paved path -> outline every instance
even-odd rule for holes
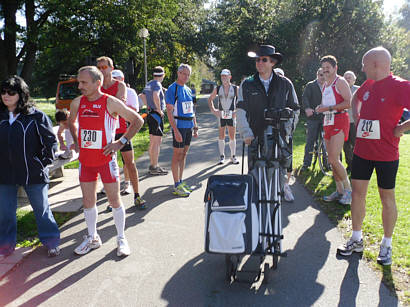
[[[215,164],[218,159],[216,138],[215,119],[207,112],[206,101],[200,101],[198,109],[200,128],[200,137],[194,140],[188,156],[185,179],[196,188],[189,198],[176,198],[171,194],[172,184],[172,175],[154,177],[145,175],[149,162],[147,154],[140,158],[137,162],[141,177],[141,190],[150,207],[145,211],[137,211],[132,205],[132,196],[123,196],[126,207],[126,234],[132,249],[132,255],[124,259],[116,257],[115,227],[111,213],[105,212],[106,198],[100,198],[98,202],[99,213],[98,230],[103,242],[101,248],[81,257],[74,255],[73,250],[81,241],[86,229],[82,213],[61,227],[62,235],[62,255],[52,259],[47,258],[43,247],[37,249],[16,268],[0,281],[0,306],[212,306],[399,306],[398,300],[387,289],[376,275],[356,256],[348,260],[335,257],[336,247],[343,242],[341,235],[304,188],[296,182],[293,187],[296,199],[294,203],[283,205],[284,240],[283,245],[289,257],[280,259],[278,269],[274,272],[268,285],[261,284],[237,283],[230,285],[224,282],[224,256],[206,254],[203,250],[203,224],[204,216],[203,197],[207,179],[210,175],[218,173],[240,173],[240,166]],[[54,207],[59,207],[70,201],[74,205],[81,204],[77,181],[74,175],[67,178],[68,184],[54,201]],[[172,142],[169,134],[164,141],[160,160],[161,164],[169,168],[172,151]],[[75,200],[67,201],[68,192],[76,194],[69,196]]]

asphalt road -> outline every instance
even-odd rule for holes
[[[194,139],[188,157],[184,180],[196,187],[189,198],[177,198],[171,194],[173,184],[171,175],[157,177],[147,176],[149,158],[146,154],[136,162],[140,172],[142,196],[148,201],[149,210],[137,211],[132,204],[132,195],[124,196],[123,200],[126,207],[126,232],[132,251],[129,257],[123,259],[116,257],[116,232],[111,213],[105,212],[106,198],[99,198],[98,230],[104,246],[81,257],[74,255],[73,250],[82,240],[86,227],[82,212],[62,227],[62,255],[52,259],[47,258],[45,249],[40,247],[0,281],[0,306],[236,306],[399,306],[398,301],[381,282],[380,278],[356,255],[350,259],[338,258],[335,250],[343,241],[341,235],[304,188],[296,182],[292,187],[296,198],[294,203],[283,204],[284,250],[288,251],[288,257],[280,259],[277,270],[272,273],[270,283],[237,283],[229,284],[224,281],[225,264],[223,256],[206,254],[204,250],[204,210],[203,197],[208,176],[215,174],[240,173],[240,165],[218,165],[216,120],[207,110],[206,101],[201,100],[197,109],[200,135],[198,139]],[[172,139],[170,133],[164,140],[159,162],[169,169],[172,152]],[[73,186],[78,186],[77,178],[67,178]],[[242,147],[238,145],[238,157]],[[250,258],[249,265],[255,265]]]

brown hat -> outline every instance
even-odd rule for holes
[[[281,63],[283,59],[283,55],[275,52],[275,47],[271,45],[260,45],[258,49],[255,51],[250,51],[248,52],[248,56],[252,58],[255,58],[263,56],[269,56],[273,58],[277,61],[277,65]]]

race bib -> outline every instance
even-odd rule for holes
[[[193,102],[191,101],[186,101],[181,103],[182,105],[182,109],[184,114],[192,114],[193,112]]]
[[[95,130],[81,129],[81,148],[90,149],[102,149],[102,131],[100,130]]]
[[[357,138],[372,139],[376,140],[380,139],[380,124],[379,120],[372,120],[360,119],[359,123],[357,127],[357,131],[356,136]]]
[[[232,119],[232,114],[233,114],[232,110],[222,110],[221,113],[221,118],[224,119]]]
[[[334,125],[335,113],[333,112],[324,112],[324,121],[323,126],[330,126]]]

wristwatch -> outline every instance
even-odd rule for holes
[[[124,136],[122,136],[119,140],[124,146],[126,144],[130,141]]]

